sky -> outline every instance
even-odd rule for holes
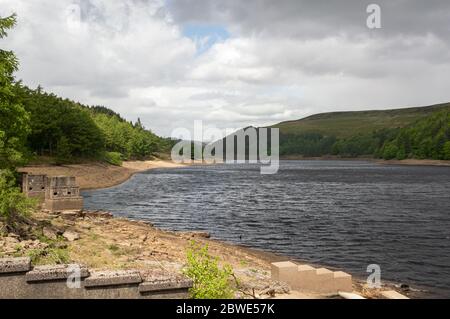
[[[450,0],[331,0],[327,1],[289,0],[63,0],[0,0],[0,17],[16,12],[18,16],[18,26],[0,44],[1,49],[13,50],[19,58],[20,68],[15,77],[31,87],[43,86],[45,90],[90,105],[105,105],[133,122],[139,117],[146,127],[161,135],[170,136],[173,128],[192,128],[194,120],[202,120],[204,127],[233,128],[267,125],[329,111],[381,109],[426,105],[450,101]],[[368,28],[367,19],[372,12],[367,13],[367,5],[376,3],[381,10],[381,28]]]

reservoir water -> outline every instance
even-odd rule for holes
[[[86,209],[98,209],[112,211],[115,215],[151,221],[157,227],[172,230],[204,230],[210,232],[212,237],[234,243],[287,255],[295,259],[342,269],[362,278],[368,277],[366,272],[368,264],[378,264],[381,268],[381,279],[407,284],[414,288],[424,290],[422,297],[450,297],[450,167],[406,166],[383,165],[362,161],[282,161],[278,175],[261,175],[258,165],[224,165],[194,166],[172,169],[157,169],[137,174],[124,184],[108,189],[84,192]]]

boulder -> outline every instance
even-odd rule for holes
[[[72,242],[76,240],[80,239],[80,235],[78,233],[71,231],[66,231],[63,233],[63,237],[67,239],[68,241]]]
[[[57,232],[51,228],[47,227],[44,227],[43,230],[43,235],[48,238],[54,240],[58,239],[57,238]]]

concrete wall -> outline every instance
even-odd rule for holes
[[[85,267],[78,265],[53,265],[32,267],[31,263],[29,258],[5,258],[0,260],[0,299],[113,299],[169,299],[188,298],[188,291],[192,286],[192,281],[186,278],[174,277],[163,278],[159,277],[142,277],[138,271],[90,271]],[[73,282],[74,274],[79,274],[79,288],[69,287]]]

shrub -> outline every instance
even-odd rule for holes
[[[14,175],[10,170],[0,170],[0,217],[5,220],[7,224],[10,224],[20,217],[28,216],[35,209],[36,205],[36,201],[32,199],[26,198],[25,196],[15,184],[15,180]]]
[[[122,165],[123,157],[121,153],[115,152],[105,152],[104,156],[104,160],[110,164],[118,166],[120,166]]]
[[[194,242],[192,242],[187,252],[187,266],[184,271],[185,275],[193,280],[193,286],[190,290],[191,297],[195,299],[229,299],[234,297],[234,289],[230,280],[233,273],[231,266],[227,265],[220,267],[218,258],[210,256],[208,250],[208,246],[206,245],[202,247]]]
[[[445,143],[443,147],[443,158],[447,160],[450,160],[450,141],[449,141],[445,142]]]

